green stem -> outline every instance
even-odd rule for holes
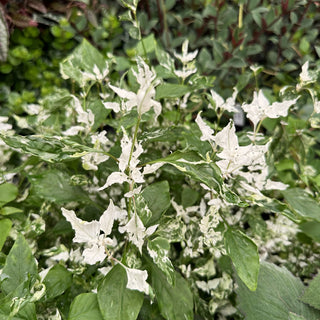
[[[132,157],[134,148],[136,140],[137,140],[137,137],[139,126],[141,120],[141,116],[139,113],[138,118],[136,125],[133,139],[131,148],[130,153],[130,154],[127,167],[131,166],[130,165],[130,164]]]
[[[259,131],[263,121],[265,118],[264,118],[259,121],[261,122],[259,122],[257,127],[254,132],[254,137],[253,142],[255,143],[256,136]]]
[[[135,129],[134,135],[130,152],[130,154],[127,166],[127,171],[129,171],[130,164],[132,157],[136,140],[137,140],[137,138],[139,126],[141,119],[141,115],[139,114]],[[131,218],[132,202],[132,198],[129,198],[128,205],[128,216],[129,220]],[[133,189],[133,185],[132,185],[129,186],[131,192]]]
[[[239,6],[239,10],[238,25],[238,26],[240,30],[243,26],[243,4],[242,2]]]

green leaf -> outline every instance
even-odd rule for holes
[[[93,131],[97,130],[102,124],[104,124],[107,117],[110,112],[110,110],[106,109],[103,104],[101,100],[102,99],[97,98],[96,99],[90,100],[88,103],[88,109],[91,109],[92,113],[93,111],[95,121],[94,124],[91,129]]]
[[[156,265],[163,271],[167,278],[167,281],[173,286],[175,283],[175,270],[168,256],[170,248],[170,244],[168,240],[164,238],[158,237],[156,238],[148,241],[147,248],[148,248],[148,252],[150,256],[153,260]]]
[[[237,280],[239,286],[237,290],[238,304],[239,310],[246,316],[246,320],[267,320],[265,319],[279,320],[290,319],[289,316],[293,317],[293,315],[303,317],[308,320],[318,320],[320,317],[320,312],[301,302],[300,298],[305,288],[301,280],[293,276],[288,270],[266,262],[262,262],[260,268],[258,282],[258,286],[255,292],[250,291],[240,279]]]
[[[250,290],[254,291],[257,287],[258,276],[259,272],[259,256],[258,252],[257,247],[253,241],[243,233],[241,231],[234,229],[228,229],[225,234],[225,245],[227,253],[230,257],[232,261],[237,273],[240,278]]]
[[[310,197],[310,196],[307,192],[300,188],[293,188],[282,191],[282,193],[288,203],[300,217],[309,220],[315,220],[320,222],[320,204],[316,201]]]
[[[320,222],[314,221],[305,221],[307,222],[302,222],[299,226],[300,229],[307,235],[314,240],[318,242],[320,242]]]
[[[5,204],[10,202],[14,200],[17,197],[18,193],[18,188],[13,184],[9,183],[5,183],[0,185],[0,207],[4,206]]]
[[[150,185],[145,188],[142,192],[142,196],[145,200],[148,206],[152,213],[152,216],[147,221],[145,225],[147,226],[154,225],[161,217],[164,212],[170,207],[170,203],[169,184],[167,181],[160,181],[162,182],[157,182]]]
[[[137,53],[137,55],[142,56],[144,56],[146,52],[148,54],[155,51],[156,49],[156,44],[157,46],[156,40],[153,33],[148,36],[141,39],[142,40],[138,42],[136,47]]]
[[[320,272],[309,284],[303,295],[300,300],[305,303],[319,310],[320,310]]]
[[[134,39],[139,40],[141,40],[141,36],[140,29],[138,27],[132,26],[131,26],[128,31],[130,36]]]
[[[56,297],[60,295],[71,286],[72,282],[72,275],[66,268],[61,265],[58,264],[51,268],[46,276],[43,281],[46,287],[46,298],[49,299]]]
[[[98,287],[98,302],[104,320],[135,320],[138,316],[140,310],[143,303],[144,294],[135,290],[126,289],[127,279],[127,275],[125,269],[120,265],[118,264],[111,269]]]
[[[165,83],[158,86],[157,85],[156,92],[156,97],[154,97],[158,100],[164,98],[175,98],[180,97],[191,91],[191,89],[190,87],[185,85],[168,83]]]
[[[0,252],[10,232],[12,225],[12,223],[10,219],[2,219],[4,220],[0,220]]]
[[[6,206],[0,209],[0,215],[10,215],[16,213],[21,213],[24,211],[18,208]]]
[[[53,170],[48,170],[40,174],[30,176],[29,178],[32,185],[31,194],[38,198],[44,199],[50,201],[58,203],[62,203],[74,201],[81,202],[88,201],[88,197],[86,193],[78,186],[74,186],[71,184],[70,177],[67,173],[60,171],[56,169],[51,169]]]
[[[18,136],[20,135],[10,136],[0,135],[4,142],[9,146],[16,149],[20,149],[26,153],[34,155],[40,158],[45,161],[52,163],[56,162],[60,162],[66,160],[71,160],[80,157],[84,155],[88,152],[94,151],[94,149],[85,146],[77,143],[65,138],[61,138],[46,136],[39,135],[27,136]]]
[[[73,300],[73,301],[70,307],[70,311],[69,313],[68,320],[103,320],[103,318],[100,311],[98,303],[97,294],[93,293],[84,293],[79,295]]]
[[[161,314],[166,320],[194,320],[193,307],[193,296],[188,285],[188,283],[179,273],[175,272],[175,276],[176,280],[174,286],[172,286],[168,283],[166,275],[153,263],[151,261],[147,264],[150,269],[151,275],[152,288],[154,289]]]
[[[37,263],[30,248],[27,243],[23,236],[19,234],[16,240],[7,257],[6,262],[2,271],[2,275],[5,279],[3,281],[1,285],[2,290],[7,294],[13,291],[21,284],[31,278],[31,285],[36,280],[37,272]]]

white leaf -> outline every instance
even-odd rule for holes
[[[121,184],[125,182],[130,182],[130,181],[128,177],[125,173],[121,172],[114,172],[109,175],[105,184],[97,190],[100,191],[105,189],[113,184],[117,183]]]
[[[103,102],[104,107],[107,109],[111,109],[116,113],[120,112],[120,104],[116,102]]]
[[[126,271],[128,280],[127,283],[127,288],[133,290],[139,290],[137,291],[143,292],[148,295],[149,293],[149,285],[146,281],[148,277],[148,274],[146,270],[141,270],[129,268],[124,266]]]
[[[271,189],[279,190],[283,190],[287,189],[289,185],[285,184],[281,182],[273,181],[269,179],[268,179],[264,187],[265,190],[273,190]]]
[[[85,128],[81,126],[73,126],[71,127],[65,131],[64,130],[63,135],[69,136],[73,136],[78,135],[79,132],[85,130]]]
[[[124,99],[127,99],[133,101],[137,101],[137,97],[138,96],[134,93],[130,91],[116,87],[110,84],[109,83],[109,87],[120,97]],[[137,105],[137,102],[136,103],[135,105]]]
[[[230,152],[234,152],[239,146],[238,142],[238,138],[235,132],[235,126],[234,126],[232,121],[230,121],[227,126],[223,128],[220,132],[217,133],[214,139],[215,143],[221,147],[225,150],[229,150]]]
[[[145,166],[143,171],[143,175],[154,173],[156,171],[162,166],[166,163],[163,162],[158,162],[160,163],[155,163],[151,165],[147,165]]]
[[[125,226],[119,227],[119,232],[122,233],[126,232],[128,233],[129,241],[131,241],[139,250],[141,254],[142,252],[142,248],[144,241],[145,237],[150,235],[155,231],[158,226],[159,225],[155,225],[150,227],[146,230],[140,218],[136,213],[129,221]]]
[[[128,198],[132,197],[140,193],[142,188],[142,185],[140,186],[139,187],[134,189],[131,191],[127,192],[124,196]]]
[[[193,52],[188,53],[188,46],[189,42],[187,38],[183,43],[182,48],[182,55],[178,54],[175,51],[174,53],[175,57],[179,59],[183,64],[187,64],[189,62],[193,61],[197,55],[198,54],[198,50],[197,50]]]
[[[73,240],[75,242],[83,243],[83,242],[87,243],[89,242],[90,243],[95,242],[100,232],[100,224],[96,221],[87,222],[80,219],[76,216],[73,210],[68,210],[64,208],[62,208],[62,213],[65,217],[67,221],[71,223],[72,227],[75,231],[75,236]]]
[[[8,130],[12,129],[12,125],[4,122],[7,122],[9,118],[5,116],[0,116],[0,132],[8,131]]]
[[[111,233],[114,222],[114,220],[119,220],[123,219],[126,215],[126,211],[114,205],[112,200],[110,198],[110,202],[108,208],[104,212],[100,218],[99,222],[100,224],[100,229],[105,233],[103,234],[108,235]]]
[[[290,100],[286,100],[282,102],[274,102],[270,107],[265,110],[265,115],[270,118],[277,118],[281,116],[283,116],[284,117],[288,115],[288,111],[290,107],[291,106],[296,103],[296,102],[299,98],[298,96],[298,98]]]
[[[209,127],[203,120],[200,115],[202,113],[200,112],[199,112],[195,120],[202,134],[202,135],[200,139],[202,141],[209,141],[209,142],[214,140],[213,134],[214,132],[214,130]]]
[[[98,244],[94,244],[92,247],[88,248],[87,248],[83,251],[84,263],[92,265],[98,262],[102,262],[107,256],[105,252],[105,250],[103,246],[99,246]]]
[[[315,80],[310,74],[308,70],[309,68],[309,61],[307,61],[303,64],[302,69],[302,70],[299,76],[300,77],[300,81],[306,83],[314,82]]]

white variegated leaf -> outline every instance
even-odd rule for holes
[[[62,208],[62,213],[66,219],[68,221],[71,223],[72,227],[75,231],[75,236],[73,240],[75,242],[84,243],[90,243],[95,242],[100,232],[100,226],[99,222],[95,221],[88,222],[80,219],[76,216],[73,210],[68,210],[64,208]]]

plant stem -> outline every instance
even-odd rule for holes
[[[243,26],[243,4],[242,2],[239,6],[239,11],[238,22],[238,26],[240,30]]]
[[[137,137],[139,126],[141,120],[141,116],[139,113],[138,118],[136,125],[133,139],[131,148],[130,153],[130,154],[127,167],[131,166],[130,165],[130,161],[131,162],[133,152],[136,140],[137,140]]]

